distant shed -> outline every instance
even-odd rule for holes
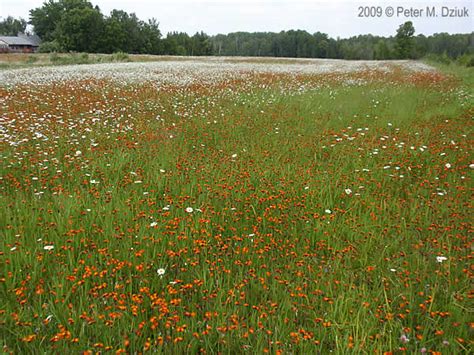
[[[35,35],[31,36],[22,34],[17,35],[19,36],[0,36],[0,52],[7,53],[29,53],[36,52],[39,46],[40,42],[39,37]]]

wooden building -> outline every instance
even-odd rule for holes
[[[30,35],[19,34],[16,36],[0,36],[0,53],[31,53],[36,52],[40,44],[40,40],[38,36],[34,35],[30,36]]]

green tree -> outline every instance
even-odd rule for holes
[[[27,23],[23,18],[16,19],[11,16],[8,16],[8,17],[1,21],[0,22],[0,35],[9,36],[15,36],[19,33],[24,33],[26,29]]]
[[[320,32],[313,33],[313,37],[315,41],[313,50],[312,57],[321,58],[328,58],[329,42],[328,35]]]
[[[191,43],[190,54],[194,56],[204,56],[211,55],[212,53],[212,48],[211,44],[209,40],[209,36],[203,32],[200,32],[191,37]]]
[[[120,51],[130,53],[132,50],[133,44],[131,38],[132,32],[129,31],[128,23],[130,19],[129,14],[123,11],[113,9],[109,17],[104,20],[104,32],[102,40],[102,48],[105,53],[111,53]]]
[[[375,46],[374,53],[374,59],[378,60],[382,60],[391,59],[392,55],[391,54],[390,48],[388,47],[387,42],[385,39],[380,39]]]
[[[181,32],[172,32],[168,33],[163,45],[165,54],[185,56],[187,55],[191,55],[193,45],[192,40],[187,33]]]
[[[414,37],[415,29],[411,21],[408,21],[403,24],[399,26],[396,36],[396,51],[399,58],[404,59],[413,57]]]
[[[64,49],[68,50],[84,52],[97,52],[101,50],[100,44],[104,26],[103,15],[95,8],[89,8],[76,8],[64,14],[57,26],[56,31],[56,36],[59,43]]]
[[[156,19],[152,18],[147,23],[143,22],[140,22],[140,34],[139,34],[143,44],[141,50],[142,53],[156,54],[160,54],[162,50],[161,47],[161,43],[160,39],[161,37],[161,33],[159,29],[159,24]]]
[[[82,9],[86,8],[93,9],[92,4],[86,0],[61,0],[57,1],[51,0],[43,2],[43,6],[30,10],[30,19],[29,23],[33,25],[34,31],[43,41],[52,41],[57,39],[56,29],[63,17],[70,11],[77,9]]]

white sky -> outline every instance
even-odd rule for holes
[[[269,31],[278,32],[282,30],[297,29],[306,30],[310,33],[319,32],[327,33],[332,37],[344,38],[359,34],[394,35],[399,25],[406,21],[413,21],[417,34],[422,33],[426,35],[442,32],[455,33],[469,33],[474,31],[474,0],[446,0],[442,1],[418,0],[407,1],[403,0],[294,0],[219,0],[209,1],[199,0],[195,1],[187,0],[92,0],[93,5],[98,5],[104,14],[108,15],[112,9],[120,9],[130,13],[134,12],[142,20],[154,17],[159,21],[161,33],[165,34],[170,31],[182,31],[191,34],[201,30],[210,35],[240,31],[256,32],[261,31]],[[9,16],[28,18],[30,9],[42,6],[43,0],[0,0],[0,19]],[[423,9],[421,17],[405,16],[401,14],[388,17],[384,14],[379,18],[358,18],[358,6],[380,6],[385,13],[387,6],[392,6],[395,10],[399,7]],[[441,11],[443,6],[461,9],[466,6],[469,13],[469,17],[457,17],[453,18],[443,17]],[[431,19],[426,16],[426,6],[435,6],[439,16]]]

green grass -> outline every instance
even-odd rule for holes
[[[474,71],[472,66],[470,67],[459,65],[453,62],[449,64],[445,64],[433,61],[425,61],[430,65],[447,74],[451,75],[461,81],[463,85],[462,84],[463,89],[468,91],[472,95],[473,90],[474,86]]]
[[[193,88],[158,92],[153,87],[119,87],[109,83],[77,83],[75,89],[57,87],[51,92],[13,88],[3,107],[4,114],[24,122],[13,133],[18,138],[31,137],[29,115],[50,113],[64,118],[65,125],[52,120],[42,122],[41,130],[50,140],[35,139],[18,146],[2,146],[1,184],[2,224],[0,341],[6,353],[109,351],[176,353],[205,351],[209,353],[328,353],[419,352],[423,349],[445,353],[468,353],[471,349],[472,328],[469,299],[471,280],[471,205],[472,69],[452,69],[458,77],[405,73],[400,76],[361,74],[348,79],[363,79],[360,85],[348,84],[347,77],[281,77],[266,89],[261,89],[262,76],[225,90]],[[108,108],[97,125],[89,107]],[[299,94],[295,80],[315,87]],[[21,116],[16,98],[28,97]],[[64,99],[73,93],[82,100],[68,103]],[[438,263],[436,256],[448,258]]]

